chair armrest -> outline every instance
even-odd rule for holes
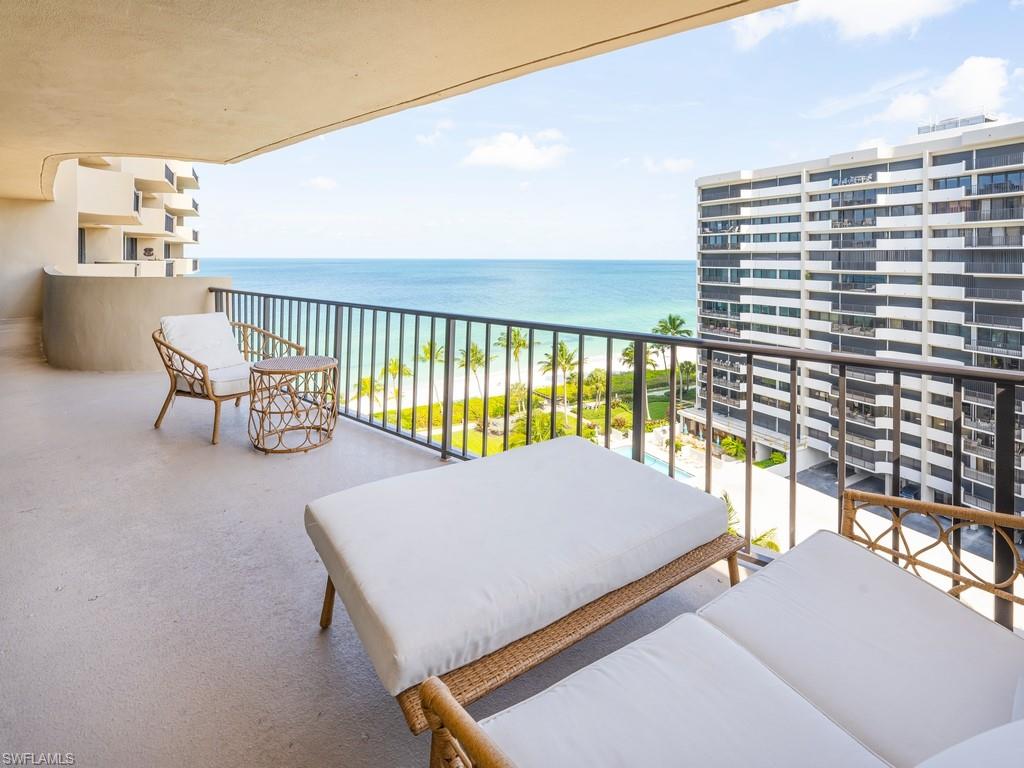
[[[1024,575],[1024,559],[1014,542],[1015,531],[1024,530],[1024,518],[1014,515],[847,489],[843,494],[843,512],[841,534],[877,553],[890,557],[904,568],[920,576],[924,570],[950,578],[953,586],[947,591],[956,597],[969,588],[974,588],[1024,606],[1024,597],[1011,591],[1018,577]],[[956,543],[960,530],[971,525],[979,525],[990,528],[994,539],[1002,539],[1012,554],[1014,570],[1004,579],[979,575],[970,562],[964,561]],[[927,522],[927,540],[922,544],[911,544],[905,532],[905,521],[912,515]],[[868,507],[882,508],[889,514],[880,516],[869,510],[858,520],[858,512]],[[953,570],[937,565],[944,559],[952,564]],[[933,550],[937,549],[938,559],[927,555]],[[876,528],[881,532],[874,534],[868,527]]]
[[[419,686],[422,707],[432,730],[434,742],[431,747],[441,751],[442,765],[449,765],[453,768],[516,768],[512,762],[457,701],[443,681],[436,677],[430,677]]]
[[[290,354],[301,355],[305,352],[305,347],[255,325],[235,321],[230,324],[239,331],[241,353],[247,360],[286,356]]]
[[[152,333],[152,338],[172,383],[176,387],[178,383],[178,377],[182,378],[192,394],[213,397],[212,386],[209,376],[209,369],[207,365],[201,362],[167,342],[163,334],[162,330],[158,329]]]

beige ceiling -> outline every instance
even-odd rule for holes
[[[555,65],[780,4],[780,0],[280,0],[5,0],[0,8],[0,197],[52,199],[52,179],[61,160],[82,155],[135,155],[230,163],[332,130]]]

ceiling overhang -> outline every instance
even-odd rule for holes
[[[146,156],[221,163],[234,162],[321,134],[552,66],[779,5],[785,0],[392,0],[270,2],[266,0],[93,0],[10,0],[0,12],[0,197],[51,199],[56,166],[65,159],[83,156]]]

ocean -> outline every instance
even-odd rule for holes
[[[230,275],[236,289],[338,301],[467,314],[512,320],[549,322],[628,331],[650,331],[657,321],[670,313],[681,315],[692,330],[696,323],[696,269],[694,261],[566,260],[444,260],[422,259],[382,260],[360,259],[200,259],[200,275]]]

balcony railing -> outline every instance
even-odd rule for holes
[[[164,177],[167,182],[173,186],[175,183],[175,176],[172,170],[169,166],[165,164],[164,171]]]
[[[1018,151],[994,155],[987,157],[976,158],[974,165],[974,169],[980,169],[1024,164],[1024,152]]]
[[[211,288],[217,308],[232,319],[253,324],[304,345],[309,354],[327,354],[340,361],[335,390],[341,416],[440,452],[442,456],[469,459],[566,434],[582,435],[611,448],[612,433],[627,432],[632,459],[643,462],[662,435],[649,435],[646,408],[649,376],[659,375],[667,384],[668,414],[677,413],[676,392],[681,349],[704,354],[705,376],[714,380],[717,355],[745,361],[746,392],[743,419],[729,419],[749,447],[762,438],[755,428],[753,402],[755,358],[789,366],[789,391],[799,391],[800,362],[837,366],[836,431],[837,488],[846,489],[848,475],[847,422],[859,416],[847,413],[847,370],[853,368],[883,372],[893,379],[891,413],[901,413],[901,377],[933,376],[952,382],[955,407],[951,426],[954,457],[953,504],[965,501],[956,467],[961,466],[962,427],[968,423],[958,410],[965,380],[994,386],[995,471],[993,481],[995,508],[1010,512],[1015,510],[1015,388],[1024,383],[1024,374],[1014,371],[865,356],[704,338],[673,337],[623,331]],[[750,545],[753,528],[753,450],[745,451],[744,496],[740,518],[746,541],[744,558],[761,564],[770,559]],[[705,491],[713,491],[714,441],[723,417],[714,410],[714,398],[701,401]],[[1013,569],[1014,555],[1001,537],[994,537],[994,569],[1000,581]],[[788,542],[796,545],[797,472],[789,473]],[[892,472],[895,487],[900,487],[900,424],[891,420]],[[652,373],[646,365],[625,366],[626,348],[634,361],[653,359],[652,348],[665,353],[668,370]],[[612,408],[600,407],[617,401],[635,404],[613,429]],[[667,445],[674,444],[678,427],[676,418],[667,418]],[[797,456],[798,430],[789,428],[788,455]],[[796,398],[789,399],[789,424],[799,423]],[[677,475],[675,452],[668,450],[667,474]],[[837,527],[842,517],[841,492],[835,507]],[[996,616],[1006,622],[1006,605],[999,603]]]
[[[1024,192],[1024,186],[1010,182],[997,183],[971,186],[965,188],[966,195],[976,196],[994,194],[1010,194]]]
[[[166,232],[174,233],[174,217],[168,214],[165,214],[164,228]]]
[[[965,220],[969,222],[1009,220],[1019,219],[1024,217],[1024,208],[1014,207],[1016,208],[1005,208],[987,211],[977,211],[971,210],[965,212]]]

